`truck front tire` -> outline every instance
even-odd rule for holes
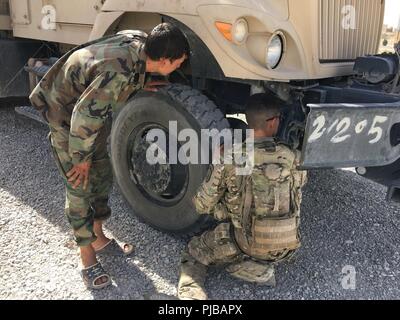
[[[111,157],[116,181],[123,195],[132,208],[133,213],[146,222],[156,228],[165,231],[175,233],[191,233],[199,231],[211,219],[207,216],[201,216],[195,211],[191,202],[192,197],[196,193],[208,170],[208,165],[194,164],[162,164],[150,165],[146,160],[146,151],[150,144],[146,140],[146,135],[152,129],[159,129],[166,133],[168,142],[169,133],[168,129],[171,121],[177,121],[177,132],[189,128],[194,129],[200,138],[200,129],[222,129],[229,128],[229,124],[220,110],[206,97],[198,91],[186,86],[174,84],[161,89],[155,93],[143,92],[136,95],[123,109],[118,115],[114,122],[111,137]]]

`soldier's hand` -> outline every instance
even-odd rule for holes
[[[165,86],[169,84],[169,82],[167,81],[150,81],[145,85],[143,89],[146,91],[155,92],[159,91],[157,87],[161,86]]]
[[[67,173],[68,181],[70,183],[71,183],[73,189],[74,189],[78,188],[82,183],[83,185],[83,190],[86,190],[88,186],[89,180],[89,173],[91,165],[88,161],[83,163],[77,164]]]

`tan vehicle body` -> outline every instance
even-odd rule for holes
[[[225,77],[252,80],[268,80],[281,81],[319,79],[352,74],[353,59],[364,54],[373,54],[377,52],[384,11],[384,1],[378,0],[249,0],[73,0],[0,0],[0,30],[12,30],[13,37],[36,39],[65,44],[76,45],[124,29],[138,29],[149,31],[165,17],[171,17],[186,25],[206,46],[218,63]],[[238,45],[225,39],[215,26],[215,22],[233,23],[240,18],[244,18],[249,24],[249,34],[244,44]],[[285,51],[281,61],[276,69],[270,70],[265,65],[265,53],[268,42],[273,33],[278,31],[284,35]],[[355,7],[355,29],[342,29],[342,22],[346,17],[343,6],[350,4]],[[49,5],[55,8],[55,30],[46,30],[42,28],[42,19],[50,19],[44,7]]]

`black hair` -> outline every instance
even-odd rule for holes
[[[189,59],[189,55],[190,51],[188,42],[185,36],[180,29],[173,25],[169,23],[161,23],[155,27],[147,38],[144,50],[146,55],[152,60],[157,61],[163,58],[173,61],[181,58],[185,53]]]
[[[284,108],[284,102],[277,97],[271,94],[259,93],[261,94],[256,94],[250,97],[247,103],[246,108],[246,117],[249,127],[253,129],[261,129],[265,128],[265,121],[272,118],[280,116],[283,108]]]

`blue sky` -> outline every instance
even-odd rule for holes
[[[384,23],[390,26],[397,27],[398,27],[399,23],[400,13],[400,0],[386,0],[385,18]]]

